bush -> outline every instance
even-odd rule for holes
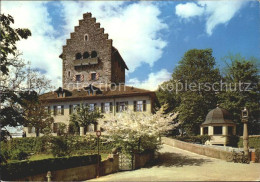
[[[254,149],[260,148],[260,136],[251,136],[253,137],[249,137],[249,147],[252,148],[256,148]],[[239,138],[238,147],[242,148],[243,146],[243,137],[241,137]]]
[[[187,142],[194,143],[204,144],[207,140],[210,140],[210,136],[208,135],[200,135],[196,136],[176,136],[172,137],[175,138],[175,139]]]
[[[51,153],[52,153],[54,157],[59,157],[71,155],[72,151],[71,146],[69,144],[67,137],[56,137],[52,139]]]
[[[56,158],[46,159],[34,161],[26,161],[11,163],[9,163],[1,165],[1,174],[2,180],[13,180],[28,176],[30,176],[43,173],[47,173],[47,171],[52,171],[76,167],[93,164],[97,163],[98,157],[98,155],[90,155],[86,156],[80,156],[66,157]],[[99,155],[99,159],[100,161],[100,157]]]
[[[64,156],[78,153],[78,151],[86,151],[84,152],[93,151],[97,151],[97,136],[88,135],[86,136],[49,136],[26,138],[15,138],[7,142],[1,141],[1,153],[3,154],[3,151],[7,151],[4,156],[8,159],[11,154],[11,151],[19,150],[28,153],[51,153],[55,156]],[[116,146],[115,142],[109,141],[109,136],[100,136],[100,150],[105,152],[110,151]],[[2,155],[1,159],[5,159]]]
[[[228,145],[233,147],[237,147],[238,146],[239,136],[237,135],[230,135],[232,136],[228,136]]]
[[[256,156],[255,162],[260,162],[260,148],[257,148],[255,151],[255,158]]]
[[[20,150],[21,149],[17,149],[13,151],[11,151],[10,158],[10,159],[15,160],[23,160],[25,159],[30,155],[24,151]]]

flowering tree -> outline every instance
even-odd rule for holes
[[[173,120],[177,117],[178,113],[173,114],[173,113],[166,115],[163,114],[163,108],[154,114],[133,112],[129,111],[115,116],[109,116],[102,118],[98,120],[102,127],[111,137],[117,144],[123,150],[128,153],[132,153],[137,151],[140,152],[148,150],[155,150],[159,148],[160,144],[160,135],[176,127],[179,124],[173,124]]]

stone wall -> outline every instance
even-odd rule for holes
[[[144,167],[149,161],[153,160],[154,156],[154,153],[150,152],[151,153],[147,153],[135,154],[134,157],[135,157],[134,162],[134,169],[138,169]]]
[[[90,164],[92,165],[83,166],[61,170],[51,171],[51,181],[80,181],[85,180],[92,179],[97,177],[97,164]],[[100,172],[99,174],[100,176],[109,174],[117,172],[119,169],[119,158],[117,154],[115,155],[110,155],[110,158],[100,163]],[[14,180],[15,181],[47,181],[47,173],[41,173],[43,174],[39,174]]]
[[[223,160],[227,160],[227,157],[233,154],[230,152],[216,149],[205,146],[189,143],[177,140],[165,137],[162,138],[163,143],[164,143],[171,146],[179,148],[185,150],[202,155]]]
[[[110,83],[115,81],[124,83],[125,73],[125,68],[121,69],[117,67],[113,68],[112,63],[113,62],[116,64],[117,61],[120,62],[122,61],[116,57],[113,58],[116,60],[112,61],[113,48],[112,44],[112,40],[108,38],[108,34],[105,33],[105,29],[100,27],[100,23],[96,22],[96,18],[92,17],[91,13],[86,13],[83,15],[83,19],[79,20],[79,25],[74,27],[74,32],[70,34],[70,38],[66,40],[66,44],[67,45],[63,46],[63,51],[60,57],[62,58],[63,64],[62,63],[63,68],[62,72],[63,88],[71,88],[71,86],[80,83],[80,85],[85,86],[95,83]],[[95,80],[91,80],[91,75],[94,71],[98,75]],[[91,59],[91,54],[94,50],[97,54],[97,57]],[[81,80],[76,82],[75,75],[82,75]],[[77,59],[75,55],[79,53],[82,57],[81,59]],[[86,53],[90,56],[87,58],[83,57],[84,53]],[[85,63],[83,64],[78,64],[78,62]],[[87,39],[85,38],[87,35]],[[114,69],[112,72],[112,68]]]

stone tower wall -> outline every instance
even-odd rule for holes
[[[79,86],[86,86],[94,82],[96,83],[100,82],[105,83],[111,83],[111,79],[112,75],[111,71],[112,65],[111,66],[112,54],[111,56],[112,48],[112,40],[108,38],[108,34],[104,34],[104,28],[100,28],[100,23],[97,23],[95,18],[91,17],[91,13],[87,13],[83,15],[83,20],[79,20],[79,26],[74,27],[74,32],[70,34],[70,39],[67,39],[66,45],[63,48],[62,58],[63,62],[63,88],[71,88],[72,85],[77,83],[75,80],[74,76],[79,74],[84,76],[81,81]],[[87,51],[90,55],[92,51],[96,51],[98,59],[98,64],[92,65],[79,66],[76,70],[74,63],[76,59],[75,56],[78,52],[82,54]],[[91,72],[96,72],[98,75],[98,79],[94,81],[90,81],[90,76]],[[89,36],[88,37],[88,41],[85,40],[85,35]]]

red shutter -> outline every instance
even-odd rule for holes
[[[76,75],[73,76],[73,81],[76,81]]]
[[[81,78],[80,78],[83,83],[84,80],[84,76],[85,75],[81,74]]]
[[[96,80],[100,79],[99,78],[99,73],[96,73]]]
[[[88,80],[91,81],[91,72],[88,76]]]

